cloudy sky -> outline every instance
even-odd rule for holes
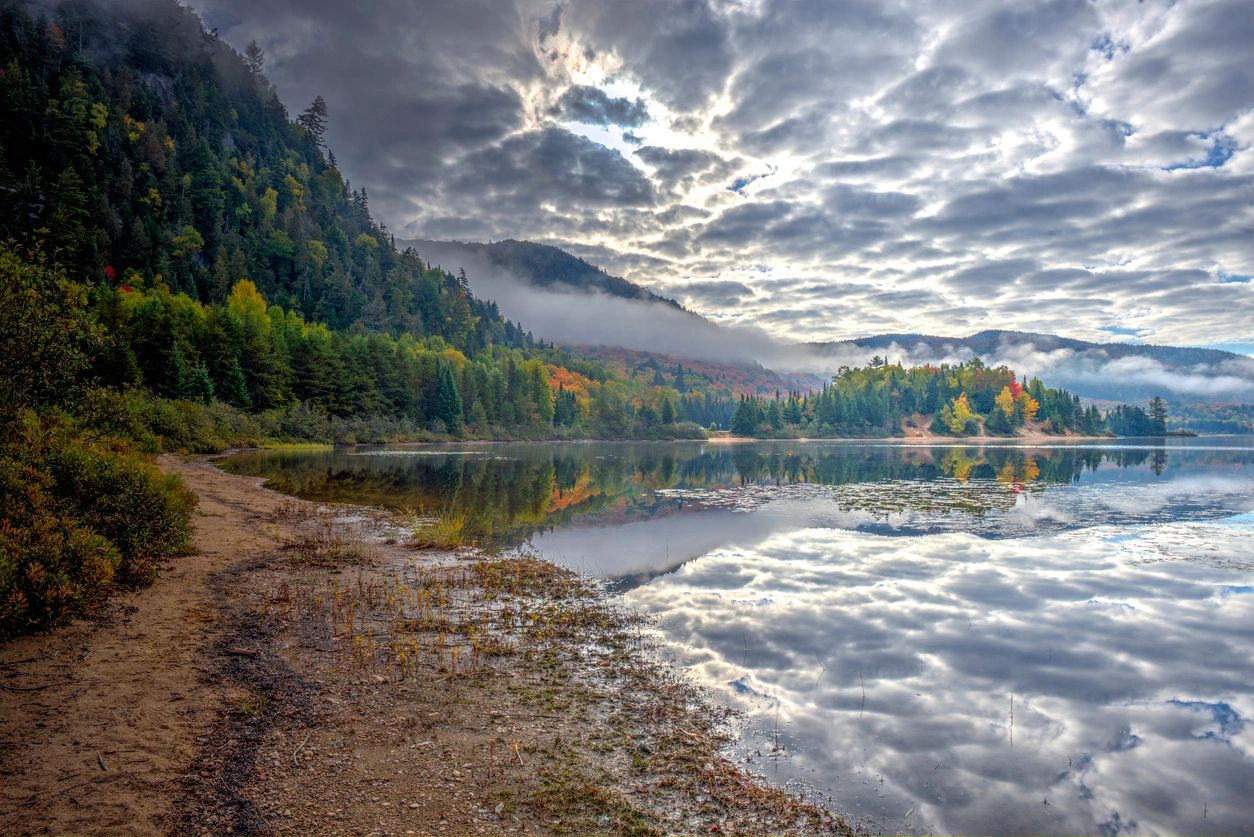
[[[1057,332],[1075,338],[1254,347],[1254,5],[1247,0],[1060,0],[1056,2],[761,0],[375,0],[189,0],[238,49],[255,38],[268,53],[268,74],[294,113],[320,93],[332,112],[328,140],[348,178],[368,188],[374,213],[399,237],[536,240],[559,245],[720,321],[753,323],[784,339],[834,339],[890,331],[964,334],[990,327]]]

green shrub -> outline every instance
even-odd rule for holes
[[[121,560],[118,551],[106,539],[61,516],[58,505],[48,491],[50,480],[48,474],[5,452],[0,454],[0,502],[5,514],[0,520],[0,639],[92,613],[104,601],[113,586],[116,570]]]
[[[69,442],[58,445],[46,458],[48,469],[54,481],[52,489],[69,518],[81,521],[88,529],[101,535],[114,545],[120,554],[117,582],[126,586],[140,586],[153,581],[160,561],[185,548],[190,539],[189,516],[195,501],[176,476],[162,474],[135,454]]]
[[[89,435],[65,417],[24,412],[5,428],[0,444],[0,638],[40,629],[95,611],[115,588],[143,586],[154,578],[161,562],[184,551],[190,542],[190,515],[195,499],[177,477],[164,475],[116,440]]]

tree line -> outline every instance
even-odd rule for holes
[[[962,363],[908,367],[876,357],[864,368],[844,368],[817,393],[775,393],[774,398],[740,395],[729,424],[733,435],[760,437],[816,436],[831,437],[902,436],[913,430],[941,436],[1012,436],[1029,426],[1045,434],[1122,435],[1160,435],[1166,431],[1166,407],[1161,398],[1154,398],[1149,410],[1125,404],[1104,413],[1094,405],[1083,406],[1078,396],[1062,389],[1047,387],[1038,378],[1020,380],[1008,366],[988,367],[979,357]]]

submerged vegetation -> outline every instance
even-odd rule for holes
[[[928,447],[900,446],[803,445],[776,442],[740,445],[689,443],[663,446],[650,443],[515,445],[449,452],[423,450],[419,456],[403,450],[295,452],[260,451],[229,458],[222,463],[230,472],[266,478],[273,488],[324,504],[357,503],[393,509],[405,520],[419,519],[397,537],[415,545],[454,548],[469,544],[492,550],[518,546],[548,531],[577,524],[604,526],[678,514],[730,489],[754,485],[854,486],[868,481],[925,484],[945,479],[978,484],[961,493],[964,508],[975,515],[1010,507],[1020,492],[1034,493],[1074,482],[1096,469],[1149,467],[1159,474],[1167,465],[1164,449],[1107,449],[1081,445],[1042,449],[993,445],[977,448],[953,445]],[[841,504],[875,514],[935,507],[935,497],[928,491],[899,490],[889,499],[878,493],[842,492]],[[987,491],[979,486],[991,482],[1004,486],[1005,491]],[[429,510],[417,516],[410,509]]]

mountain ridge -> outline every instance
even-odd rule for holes
[[[1069,349],[1075,351],[1101,349],[1116,357],[1132,355],[1146,355],[1155,356],[1170,353],[1191,358],[1188,362],[1178,358],[1176,362],[1210,363],[1246,359],[1244,355],[1220,349],[1162,344],[1088,341],[1049,333],[1004,329],[985,329],[963,337],[958,337],[917,333],[885,333],[833,341],[816,341],[805,344],[819,348],[851,344],[871,348],[901,345],[907,342],[929,345],[946,344],[966,346],[980,353],[994,350],[1008,339],[1032,343],[1042,350]]]
[[[410,246],[431,263],[442,266],[444,258],[456,258],[457,253],[484,258],[495,268],[508,271],[538,287],[551,288],[562,285],[582,291],[597,291],[622,298],[661,304],[689,313],[680,303],[624,278],[612,275],[604,269],[553,245],[511,238],[486,242],[421,239],[397,239],[398,246]]]

